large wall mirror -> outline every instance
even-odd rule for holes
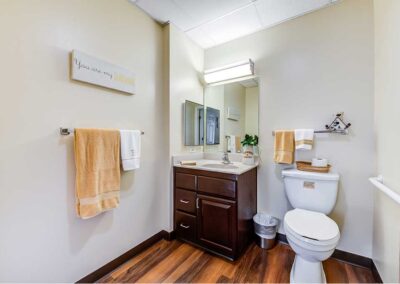
[[[257,145],[258,141],[259,117],[259,93],[258,80],[254,78],[242,81],[221,85],[205,87],[204,103],[204,107],[206,115],[205,128],[206,143],[205,144],[205,151],[211,152],[214,151],[227,151],[233,153],[240,153],[245,151],[246,147],[243,147],[242,141],[248,141],[243,143],[246,146],[247,142],[251,144]]]

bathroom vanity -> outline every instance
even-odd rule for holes
[[[253,217],[257,212],[257,165],[246,165],[242,163],[244,152],[253,152],[254,148],[258,143],[258,104],[259,98],[258,81],[256,77],[247,78],[240,82],[228,82],[222,85],[214,86],[209,85],[204,90],[204,99],[202,103],[185,100],[184,108],[184,145],[190,147],[203,146],[203,152],[182,154],[173,157],[174,171],[174,229],[178,239],[188,242],[204,249],[232,260],[237,259],[253,239]],[[181,161],[188,162],[196,161],[195,166],[181,166]],[[254,137],[250,144],[246,137]]]
[[[220,167],[216,163],[216,168],[212,170],[211,163],[210,168],[204,167],[174,166],[174,226],[177,238],[234,261],[238,258],[253,238],[253,224],[252,217],[257,213],[257,166],[238,166],[234,169]]]

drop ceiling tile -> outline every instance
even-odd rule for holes
[[[290,19],[321,8],[330,3],[333,3],[339,0],[129,0],[147,13],[156,20],[162,23],[171,22],[183,31],[203,48],[207,48],[257,31],[263,28],[269,27]]]
[[[202,25],[204,32],[210,36],[214,40],[216,44],[220,44],[248,34],[253,32],[262,28],[262,26],[258,18],[257,11],[253,4],[248,7],[241,9],[234,13],[230,14],[215,21]]]
[[[192,20],[182,9],[178,7],[174,1],[170,0],[137,0],[133,3],[149,14],[152,18],[161,23],[171,22],[181,29],[185,30],[189,29],[192,25]]]
[[[186,32],[186,33],[190,38],[204,49],[215,45],[215,43],[212,38],[208,36],[201,27],[199,27]]]
[[[256,7],[261,20],[264,27],[272,26],[281,22],[317,9],[321,8],[327,4],[331,3],[331,0],[257,0],[255,3],[255,7]]]
[[[200,25],[216,19],[232,12],[253,2],[250,0],[172,0],[188,15],[190,16],[192,23],[192,29]]]

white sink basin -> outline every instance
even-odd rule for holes
[[[220,169],[237,169],[240,167],[230,164],[221,164],[223,163],[217,164],[212,164],[211,163],[207,164],[201,165],[201,167],[209,168]]]

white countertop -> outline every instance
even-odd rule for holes
[[[258,166],[258,163],[257,163],[253,165],[246,165],[240,162],[231,162],[233,163],[227,165],[227,168],[223,168],[225,166],[222,162],[221,160],[199,159],[192,159],[197,162],[195,166],[183,165],[179,164],[181,163],[174,163],[175,168],[176,167],[192,169],[203,170],[215,172],[226,173],[231,174],[240,175]],[[222,168],[216,168],[212,167],[214,165],[218,167],[220,164]],[[228,168],[233,166],[237,168]],[[211,166],[207,166],[207,165],[211,165]]]

